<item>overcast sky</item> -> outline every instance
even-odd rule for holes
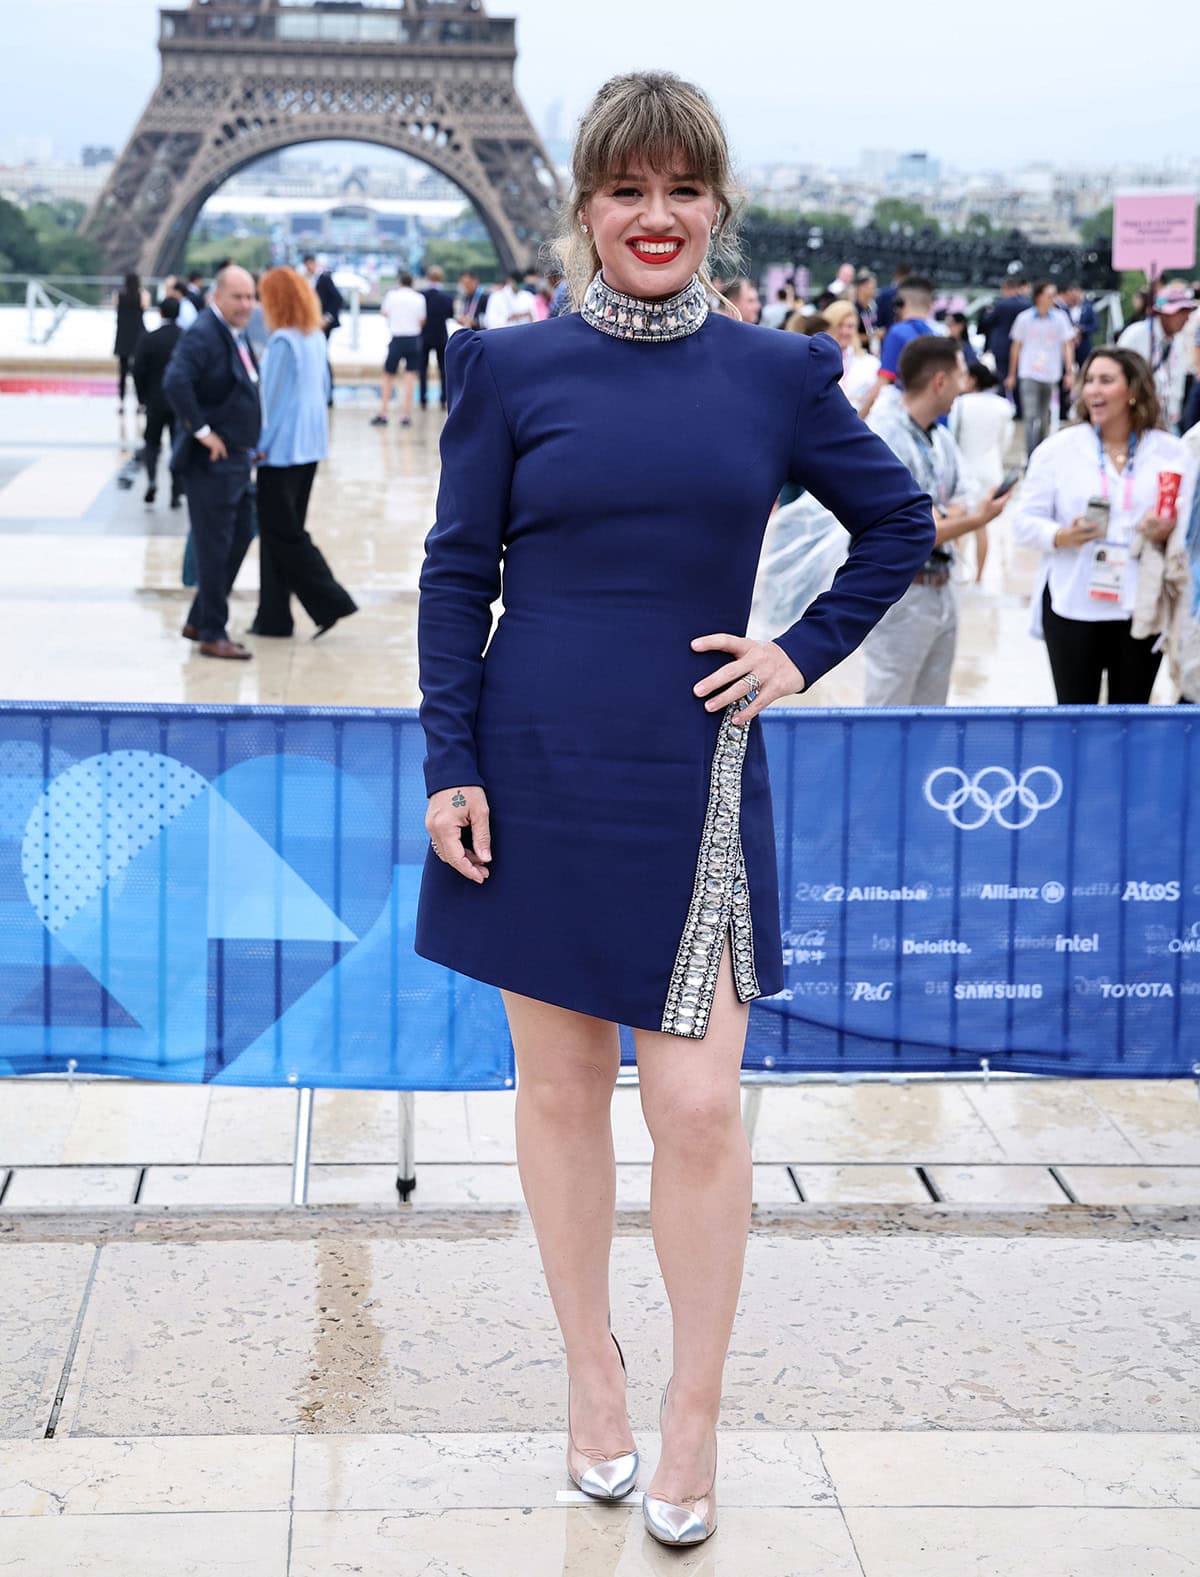
[[[1200,153],[1200,13],[1188,6],[1143,9],[1127,0],[1099,0],[1062,6],[1004,6],[973,0],[858,0],[852,5],[799,5],[796,0],[759,0],[720,6],[700,0],[490,0],[490,13],[518,17],[518,87],[539,129],[549,104],[561,98],[568,130],[597,85],[613,72],[646,67],[671,68],[698,81],[715,98],[741,162],[812,160],[852,164],[862,148],[920,149],[965,167],[1012,165],[1036,159],[1102,164]],[[7,0],[4,56],[0,71],[0,147],[25,134],[52,136],[64,154],[75,158],[84,142],[123,145],[157,79],[157,0]]]

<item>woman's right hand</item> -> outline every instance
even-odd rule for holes
[[[1085,517],[1076,517],[1069,526],[1060,527],[1055,533],[1054,544],[1055,548],[1076,548],[1094,540],[1102,534],[1101,529],[1096,522]]]
[[[430,796],[425,821],[435,855],[470,881],[481,884],[490,876],[490,813],[486,795],[482,787],[476,785],[442,790]],[[464,847],[463,830],[470,828],[471,848]]]

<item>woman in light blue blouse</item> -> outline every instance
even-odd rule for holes
[[[356,603],[338,581],[305,527],[306,515],[317,464],[326,457],[328,444],[327,407],[329,376],[319,305],[310,285],[288,268],[275,268],[260,280],[259,293],[270,336],[262,369],[263,426],[257,481],[257,502],[260,539],[260,603],[251,631],[256,635],[286,637],[293,634],[291,598],[294,594],[317,627],[314,638],[327,632],[339,620],[356,611]]]

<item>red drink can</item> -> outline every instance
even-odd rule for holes
[[[1182,477],[1180,473],[1165,470],[1159,472],[1157,477],[1158,489],[1157,494],[1156,515],[1161,519],[1175,520],[1177,515],[1177,503]]]

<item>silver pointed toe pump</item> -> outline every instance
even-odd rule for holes
[[[717,1528],[717,1506],[715,1493],[716,1465],[714,1461],[714,1477],[708,1491],[702,1496],[690,1498],[688,1503],[681,1505],[648,1495],[643,1496],[643,1513],[646,1530],[661,1544],[675,1547],[699,1544],[710,1538]],[[660,1405],[660,1432],[669,1384],[669,1380]]]
[[[582,1492],[592,1498],[603,1501],[617,1501],[628,1495],[635,1486],[639,1469],[639,1456],[636,1450],[613,1459],[596,1462],[576,1449],[570,1423],[570,1382],[568,1381],[567,1428],[567,1470],[570,1478]],[[625,1372],[625,1363],[619,1343],[613,1334],[613,1340]]]

